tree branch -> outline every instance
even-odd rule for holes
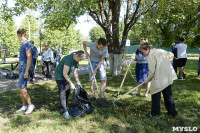
[[[124,20],[124,24],[127,25],[128,23],[129,18],[130,16],[130,12],[132,0],[128,0],[127,3],[126,15]]]
[[[136,16],[138,13],[139,8],[141,3],[141,0],[138,0],[138,1],[135,12],[134,11],[133,17],[132,17],[130,22],[127,24],[127,28],[129,28],[130,29],[134,23],[135,21]]]
[[[106,20],[105,12],[106,12],[104,9],[103,0],[99,0],[100,13],[102,21],[102,25],[103,23],[105,26]]]
[[[157,0],[155,0],[153,3],[147,10],[140,13],[135,17],[137,18],[141,17],[140,16],[145,14],[152,9],[153,9],[154,5],[156,4]]]
[[[105,28],[105,27],[101,21],[100,20],[97,13],[96,12],[91,10],[91,8],[87,9],[89,10],[89,14],[97,24],[99,24],[104,30]]]
[[[70,22],[67,26],[65,23],[66,32],[67,31],[71,24]]]

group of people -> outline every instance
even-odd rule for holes
[[[175,116],[179,113],[176,110],[171,89],[174,80],[177,79],[176,71],[175,67],[173,68],[169,59],[173,59],[179,69],[179,79],[184,79],[184,67],[186,63],[187,59],[187,54],[186,52],[187,46],[184,42],[183,38],[180,39],[180,43],[174,43],[177,45],[173,45],[173,50],[177,47],[177,54],[160,49],[153,49],[152,45],[148,43],[148,39],[142,38],[139,48],[136,52],[135,61],[137,62],[135,71],[138,84],[146,83],[146,91],[144,97],[148,97],[149,89],[151,94],[152,104],[151,113],[146,115],[150,117],[160,115],[160,108],[161,92],[163,93],[163,97],[165,102],[165,106],[169,114]],[[98,72],[101,81],[100,92],[101,101],[103,106],[107,106],[109,102],[105,99],[105,95],[107,79],[106,71],[104,65],[104,61],[108,54],[107,43],[105,38],[101,38],[96,42],[98,43],[83,41],[83,50],[79,50],[70,54],[65,56],[61,60],[62,51],[59,45],[58,50],[53,53],[48,44],[45,44],[45,49],[42,54],[41,64],[47,66],[47,77],[51,77],[49,71],[51,63],[59,62],[58,65],[54,63],[55,69],[55,78],[58,88],[60,99],[61,107],[61,111],[66,118],[70,119],[68,104],[68,100],[70,93],[70,89],[76,89],[75,85],[70,78],[72,72],[78,85],[82,86],[78,74],[78,70],[79,62],[86,58],[90,58],[91,65],[89,65],[89,75],[90,87],[92,95],[92,102],[95,102],[97,98],[96,97],[94,85],[96,73]],[[32,43],[26,39],[26,33],[24,29],[19,29],[17,32],[18,37],[21,42],[19,62],[19,66],[15,70],[19,69],[19,76],[18,91],[20,92],[23,106],[16,113],[26,111],[25,114],[29,114],[34,110],[35,106],[31,102],[30,96],[27,91],[27,86],[28,72],[35,60],[37,60],[36,55],[32,52],[33,42]],[[137,92],[134,96],[140,96],[141,87],[139,87]],[[90,54],[86,51],[88,46],[90,49]],[[58,55],[54,58],[54,54]]]

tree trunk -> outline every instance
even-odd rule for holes
[[[123,68],[123,54],[119,54],[109,53],[109,57],[110,67],[110,72],[111,76],[121,76],[123,71],[122,72]]]

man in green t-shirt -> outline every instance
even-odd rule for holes
[[[78,75],[78,65],[79,61],[83,60],[85,56],[84,51],[80,50],[80,51],[75,52],[64,57],[62,59],[56,68],[55,73],[55,79],[59,89],[60,100],[61,106],[61,113],[68,119],[70,119],[69,110],[68,106],[67,105],[68,98],[70,93],[70,88],[73,89],[75,89],[75,86],[70,79],[70,75],[73,73],[78,85],[82,86],[79,80]]]

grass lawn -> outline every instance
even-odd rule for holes
[[[150,118],[146,118],[145,114],[149,113],[151,109],[151,95],[146,99],[142,97],[144,95],[145,89],[143,88],[141,97],[135,97],[131,95],[137,92],[136,91],[122,99],[116,102],[117,107],[115,109],[110,102],[110,107],[102,109],[98,103],[93,104],[95,108],[92,114],[86,115],[82,118],[67,120],[60,114],[58,89],[56,85],[55,81],[49,81],[36,84],[28,87],[28,90],[32,100],[36,107],[35,111],[31,115],[15,114],[15,111],[21,107],[21,103],[20,96],[16,89],[0,93],[0,133],[14,132],[19,133],[19,132],[42,133],[53,132],[51,133],[60,132],[72,133],[87,132],[97,132],[102,133],[106,132],[137,133],[172,133],[172,127],[198,127],[198,133],[200,129],[200,79],[195,78],[197,75],[197,65],[198,57],[189,57],[187,63],[185,71],[187,75],[186,80],[176,80],[173,85],[172,89],[176,107],[179,113],[179,115],[175,117],[169,116],[165,108],[163,98],[161,102],[161,111],[162,113],[160,117]],[[111,78],[108,71],[108,78],[106,94],[106,98],[110,101],[110,98],[116,99],[111,95],[115,95],[121,83],[123,77],[117,78]],[[120,94],[123,94],[137,85],[136,80],[132,78],[129,73]],[[84,75],[79,77],[85,89],[89,94],[91,96],[89,89],[88,75]],[[134,74],[135,63],[131,66],[131,70]],[[125,74],[126,67],[124,71]],[[71,92],[70,99],[72,94]]]

